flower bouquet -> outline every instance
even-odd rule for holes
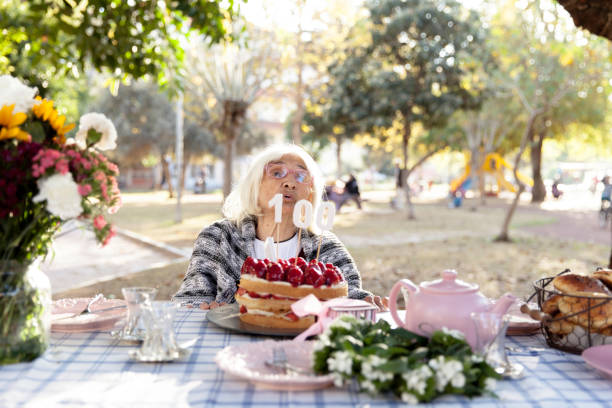
[[[47,346],[50,317],[50,288],[46,276],[32,265],[49,252],[53,237],[64,221],[79,218],[92,226],[97,240],[104,246],[115,233],[114,228],[106,221],[105,214],[115,212],[121,204],[116,178],[118,174],[117,166],[106,159],[99,151],[115,147],[116,133],[114,126],[104,115],[94,113],[86,114],[81,118],[75,138],[66,139],[66,135],[74,128],[75,124],[66,124],[66,117],[59,114],[53,106],[53,101],[36,97],[37,90],[8,75],[2,75],[0,79],[0,314],[0,364],[31,360],[41,354]]]
[[[335,320],[319,337],[314,347],[314,371],[318,374],[333,374],[335,386],[341,386],[352,378],[356,379],[361,390],[372,394],[392,392],[405,402],[414,404],[431,400],[443,394],[462,394],[470,397],[487,394],[495,395],[492,390],[500,376],[482,357],[473,353],[461,332],[445,330],[435,331],[430,339],[413,333],[402,328],[392,329],[386,321],[380,320],[376,323],[344,315]]]

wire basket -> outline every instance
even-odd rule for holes
[[[557,290],[550,284],[555,277],[548,277],[537,280],[533,284],[537,303],[541,312],[541,330],[549,346],[571,353],[579,354],[585,349],[595,345],[612,344],[612,296],[580,296],[563,293]],[[567,268],[560,275],[570,272]]]

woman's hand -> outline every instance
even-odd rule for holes
[[[218,303],[215,301],[214,301],[209,304],[204,302],[200,304],[200,309],[206,310],[213,309],[222,306],[227,304],[224,302]]]
[[[387,297],[373,296],[367,296],[364,300],[378,307],[379,311],[381,312],[388,311],[389,298]]]

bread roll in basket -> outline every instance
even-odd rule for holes
[[[599,268],[594,273],[587,275],[576,274],[567,269],[556,276],[540,279],[534,282],[535,294],[539,310],[529,310],[525,304],[521,310],[530,314],[532,318],[542,321],[542,330],[549,346],[573,353],[579,354],[585,349],[595,345],[612,344],[612,270]]]

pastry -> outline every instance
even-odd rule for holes
[[[285,260],[274,262],[267,260],[259,260],[248,257],[241,268],[241,278],[235,298],[240,307],[240,321],[253,325],[274,328],[299,329],[305,329],[314,323],[314,316],[308,316],[300,318],[291,311],[291,305],[298,300],[311,294],[323,301],[348,295],[348,285],[342,274],[335,266],[312,260],[308,262],[302,258]]]
[[[612,295],[612,292],[599,280],[593,277],[575,274],[567,274],[555,277],[552,282],[553,286],[562,293],[566,294],[582,296],[590,296],[591,294],[598,293],[608,295]]]
[[[601,269],[595,272],[594,272],[592,276],[596,278],[606,285],[607,288],[612,290],[612,270],[610,269]]]

